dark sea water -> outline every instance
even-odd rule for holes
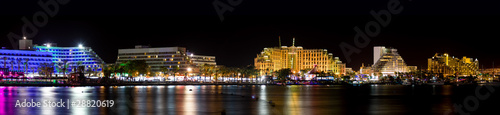
[[[133,114],[181,114],[185,115],[202,114],[220,115],[222,113],[229,115],[265,115],[269,114],[276,115],[326,115],[349,114],[381,114],[385,115],[418,114],[422,115],[433,114],[443,115],[447,113],[455,115],[454,105],[464,105],[464,100],[470,109],[462,108],[466,112],[472,114],[498,114],[500,109],[499,88],[495,87],[494,91],[490,91],[486,88],[480,87],[479,92],[480,100],[476,95],[477,86],[454,86],[450,85],[438,86],[412,86],[388,85],[344,86],[340,85],[322,86],[302,86],[244,85],[172,85],[168,86],[115,86],[75,87],[34,87],[0,86],[0,114],[44,114],[48,115],[59,114],[118,114],[122,115]],[[75,107],[69,104],[64,107],[31,107],[16,107],[17,100],[23,103],[24,99],[28,101],[41,102],[50,100],[55,101],[73,102],[80,100],[110,100],[114,102],[112,107]],[[485,94],[490,94],[487,98]]]

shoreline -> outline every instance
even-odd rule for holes
[[[182,83],[146,83],[144,84],[0,84],[0,86],[159,86],[180,85],[256,85],[277,86],[293,86],[300,85],[309,86],[313,85],[320,86],[329,86],[333,85],[334,86],[361,86],[380,85],[384,85],[405,86],[468,86],[472,85],[476,86],[485,85],[500,85],[500,83],[496,83],[476,84],[453,84],[435,85],[431,84],[411,85],[391,84],[289,84],[285,85],[269,84],[238,84],[234,83],[216,84],[209,83],[203,84]]]

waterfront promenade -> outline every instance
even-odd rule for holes
[[[444,83],[443,82],[439,83],[434,82],[432,83],[424,81],[401,82],[385,81],[368,82],[348,81],[319,81],[315,80],[303,81],[287,81],[283,82],[277,81],[258,81],[254,80],[250,81],[230,81],[220,82],[211,81],[213,82],[195,81],[167,81],[141,80],[137,81],[131,80],[122,80],[110,79],[106,80],[98,79],[87,79],[81,82],[68,81],[68,79],[62,78],[55,78],[51,79],[42,78],[38,79],[4,79],[0,80],[0,86],[125,86],[148,85],[359,85],[370,85],[374,84],[383,85],[474,85],[483,84],[500,85],[500,82],[496,81],[492,81],[482,82],[480,81],[453,83],[448,82]]]

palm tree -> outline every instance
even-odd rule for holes
[[[28,70],[27,72],[29,61],[29,60],[30,59],[26,58],[24,63],[23,63],[25,66],[25,73],[27,76]]]
[[[214,70],[212,70],[215,75],[214,77],[216,84],[218,82],[218,78],[219,78],[218,74],[220,73],[220,67],[216,66],[213,66],[212,69]]]
[[[16,61],[18,66],[17,67],[18,70],[22,70],[20,68],[21,66],[20,65],[22,61],[21,59],[17,59]]]
[[[174,75],[180,71],[178,70],[180,70],[178,66],[174,66],[173,68],[170,68],[169,72],[173,74],[174,79],[174,83],[176,80],[176,76]]]
[[[168,68],[164,66],[162,66],[161,68],[160,66],[160,71],[164,73],[164,77],[166,77],[167,73],[169,72],[169,68]]]
[[[51,64],[45,63],[43,63],[39,68],[40,73],[44,74],[47,79],[50,75],[51,77],[51,73],[53,72],[53,67],[51,67]]]
[[[92,68],[88,67],[86,71],[87,72],[89,77],[91,76],[91,72],[92,74],[93,72]],[[116,74],[115,73],[115,75],[116,75]]]
[[[303,77],[304,77],[307,72],[311,70],[309,69],[304,69],[300,70],[300,76]]]
[[[204,78],[204,81],[206,81],[206,75],[207,75],[209,70],[208,69],[208,65],[206,64],[204,64],[200,66],[200,73],[203,74]]]
[[[63,72],[63,77],[66,77],[66,74],[65,74],[67,70],[68,64],[67,66],[68,61],[67,60],[63,60],[63,64],[62,62],[63,66],[62,70]]]
[[[237,75],[240,80],[239,82],[243,82],[243,77],[245,72],[244,68],[238,68],[237,67],[236,72],[239,74]],[[240,76],[241,74],[241,78]]]
[[[75,64],[78,64],[76,66],[78,70],[78,71],[83,73],[84,72],[84,68],[79,67],[81,66],[83,62],[81,61],[79,61]]]
[[[291,71],[292,70],[288,68],[284,68],[286,69],[282,69],[275,72],[278,74],[278,80],[279,80],[283,82],[285,81],[287,76],[290,75]]]
[[[236,68],[234,67],[229,67],[228,69],[228,73],[231,80],[231,82],[235,82]]]
[[[35,69],[36,68],[32,67],[30,69],[33,75],[34,75],[35,71]]]
[[[14,64],[13,66],[14,62],[13,59],[11,62],[10,60],[10,64],[13,71],[14,69]]]
[[[7,58],[8,57],[3,57],[3,61],[4,59],[3,64],[4,64],[3,68],[6,68],[7,60],[6,62]]]
[[[248,65],[245,69],[245,74],[249,77],[250,77],[254,76],[258,74],[258,70],[254,67],[256,66],[250,65]]]
[[[205,82],[206,80],[206,75],[209,75],[210,81],[212,81],[212,74],[217,73],[216,67],[211,65],[205,64],[203,64],[200,69],[200,70],[204,75],[205,73]]]
[[[220,66],[219,68],[220,74],[221,72],[221,77],[225,77],[223,76],[228,77],[228,75],[230,72],[229,68],[224,66]]]

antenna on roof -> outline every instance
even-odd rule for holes
[[[293,37],[293,42],[292,46],[295,46],[295,37]]]
[[[279,35],[279,46],[277,47],[281,47],[281,40]]]

